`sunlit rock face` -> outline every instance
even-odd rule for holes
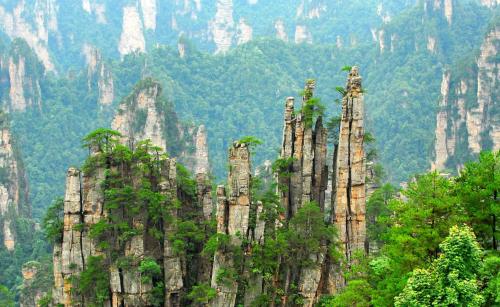
[[[136,6],[128,6],[123,8],[122,30],[118,48],[119,52],[122,56],[136,51],[143,52],[145,51],[145,40],[143,30],[143,24],[138,10]]]
[[[13,140],[6,114],[0,114],[0,168],[2,171],[0,177],[0,215],[3,221],[3,225],[0,230],[3,235],[3,244],[8,251],[13,251],[17,243],[16,237],[15,220],[19,217],[30,217],[30,209],[28,201],[28,188],[26,176],[23,169],[20,155]]]
[[[217,0],[216,5],[216,13],[213,20],[211,21],[209,26],[216,48],[215,53],[223,53],[228,51],[231,47],[234,34],[234,28],[235,26],[233,18],[233,4],[232,0]]]
[[[435,142],[434,151],[435,155],[432,167],[439,170],[460,168],[464,162],[481,151],[490,149],[495,150],[500,149],[500,122],[498,118],[499,108],[494,98],[498,96],[498,83],[500,79],[499,70],[500,64],[496,58],[500,36],[500,28],[496,27],[487,34],[480,48],[479,57],[470,60],[470,71],[475,71],[472,75],[456,69],[444,72],[441,88],[441,98],[439,104],[439,108],[436,119]]]
[[[19,1],[15,7],[10,11],[5,7],[0,4],[0,27],[11,39],[20,38],[24,39],[34,51],[44,66],[47,71],[53,71],[55,68],[48,48],[49,40],[49,33],[58,33],[58,22],[57,18],[58,6],[55,0],[37,0],[32,4],[28,4],[24,1]],[[29,20],[26,16],[31,16]],[[35,14],[30,14],[31,11]]]
[[[111,71],[106,64],[103,59],[99,50],[96,48],[87,44],[83,48],[83,55],[84,53],[87,69],[87,80],[89,91],[94,90],[93,86],[96,82],[97,86],[98,96],[98,101],[101,105],[106,106],[110,105],[114,99],[114,82]]]

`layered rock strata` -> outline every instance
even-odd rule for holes
[[[332,216],[337,227],[339,238],[348,262],[351,258],[352,254],[355,250],[364,250],[365,246],[366,236],[365,214],[366,192],[365,182],[366,174],[366,164],[363,144],[364,140],[364,112],[363,91],[358,70],[355,66],[349,75],[346,87],[346,93],[342,100],[342,113],[340,127],[340,135],[338,149],[336,156],[335,183],[335,198],[332,199],[334,212]]]
[[[64,204],[64,229],[61,243],[54,246],[54,271],[55,287],[53,291],[54,303],[66,306],[74,306],[92,304],[92,298],[78,286],[78,281],[84,272],[96,269],[94,261],[100,258],[104,266],[97,268],[108,276],[110,295],[102,303],[106,306],[144,306],[150,304],[153,282],[148,275],[139,269],[140,265],[149,258],[162,264],[164,274],[165,306],[179,306],[179,293],[183,286],[181,259],[174,251],[170,237],[176,228],[175,218],[178,210],[175,206],[167,206],[169,219],[163,219],[164,239],[162,243],[154,238],[149,230],[157,224],[143,211],[136,212],[129,208],[118,211],[110,204],[104,188],[111,173],[118,178],[127,178],[126,170],[111,166],[99,166],[86,175],[76,168],[70,168],[67,174]],[[165,201],[172,202],[177,198],[176,171],[176,161],[172,159],[163,159],[159,165],[159,177],[156,183],[159,193],[165,197]],[[132,229],[126,239],[123,233],[114,231],[110,227],[117,217],[122,224],[127,223]],[[104,234],[96,235],[96,230],[107,225]],[[133,189],[140,189],[139,182],[131,182]],[[154,179],[150,184],[155,184]]]

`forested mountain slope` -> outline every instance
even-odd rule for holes
[[[214,1],[190,0],[181,1],[175,0],[158,1],[154,0],[130,0],[126,1],[108,0],[49,1],[27,0],[18,2],[3,0],[0,3],[0,29],[11,38],[19,37],[25,39],[34,50],[48,70],[58,70],[83,65],[83,56],[88,46],[94,46],[102,50],[105,56],[116,58],[135,51],[149,51],[159,44],[175,45],[181,36],[191,40],[200,48],[212,52],[225,52],[233,46],[239,45],[257,37],[277,37],[283,40],[293,42],[336,43],[340,45],[350,46],[371,41],[371,31],[388,21],[402,9],[414,4],[415,0],[396,1],[392,0],[348,1],[301,0],[275,1],[220,0]]]
[[[291,44],[279,40],[257,39],[229,51],[224,55],[209,55],[200,51],[189,41],[181,39],[182,48],[163,46],[150,49],[148,53],[127,55],[124,59],[111,61],[104,56],[110,49],[99,50],[88,45],[84,53],[86,68],[56,75],[49,72],[43,74],[43,65],[37,64],[36,57],[22,41],[13,42],[9,48],[25,55],[23,75],[15,58],[4,57],[3,99],[13,112],[13,127],[26,154],[28,175],[32,184],[31,192],[36,216],[60,192],[61,172],[65,165],[81,162],[83,152],[74,141],[87,131],[100,126],[109,126],[118,102],[128,95],[135,83],[145,77],[151,76],[160,81],[166,99],[173,103],[181,120],[206,125],[213,172],[218,179],[223,177],[224,152],[230,140],[245,135],[256,135],[265,141],[266,146],[256,158],[258,163],[275,157],[278,144],[278,123],[280,115],[275,106],[285,97],[296,94],[302,80],[315,77],[320,86],[318,92],[330,114],[336,107],[334,101],[340,96],[334,88],[344,83],[334,74],[346,65],[360,64],[364,74],[367,93],[368,129],[376,136],[380,159],[393,182],[408,180],[409,175],[430,168],[434,156],[435,122],[443,72],[464,56],[477,53],[486,36],[488,24],[495,14],[495,10],[470,2],[453,2],[451,15],[444,2],[424,2],[402,12],[375,31],[375,39],[356,46],[309,44]],[[483,148],[490,148],[492,143],[485,143]],[[45,173],[54,173],[49,179]]]

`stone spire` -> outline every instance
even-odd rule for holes
[[[9,125],[7,116],[0,112],[0,167],[2,170],[2,176],[0,179],[0,216],[3,221],[3,226],[0,231],[3,235],[3,244],[8,251],[13,251],[16,244],[16,232],[14,226],[14,222],[17,217],[29,217],[31,213],[31,208],[28,199],[28,188],[26,176],[22,164],[19,153],[13,140]]]
[[[250,207],[250,183],[251,177],[250,154],[248,146],[243,143],[235,142],[229,151],[229,167],[228,184],[229,188],[226,195],[226,190],[223,186],[219,186],[217,190],[217,233],[229,235],[230,240],[230,244],[237,248],[241,246],[242,242],[242,238],[247,236],[249,227]],[[218,250],[214,257],[214,264],[212,274],[212,287],[217,289],[217,297],[212,301],[212,306],[234,306],[238,289],[238,285],[235,280],[220,281],[217,277],[220,273],[220,269],[234,269],[233,253],[228,250]]]
[[[110,297],[104,302],[104,306],[148,306],[153,284],[151,280],[141,274],[138,268],[142,260],[150,257],[164,266],[165,306],[179,306],[179,293],[183,287],[183,277],[180,256],[175,253],[170,238],[176,229],[177,206],[168,206],[168,220],[163,219],[163,244],[153,238],[147,230],[153,227],[152,222],[144,211],[136,212],[125,207],[121,210],[110,211],[103,186],[109,174],[114,173],[118,176],[126,177],[126,167],[122,169],[102,165],[98,165],[86,174],[75,168],[70,168],[67,173],[64,203],[64,226],[61,243],[55,244],[53,257],[55,282],[53,293],[54,303],[69,306],[85,305],[89,300],[85,293],[77,293],[74,281],[86,270],[94,257],[102,257],[104,265],[99,269],[108,270]],[[174,159],[159,160],[158,191],[166,197],[166,201],[175,201],[177,197],[176,170],[176,163]],[[103,222],[108,228],[115,219],[132,226],[134,230],[128,239],[121,238],[124,233],[109,228],[97,236],[92,234],[95,225]],[[117,259],[129,259],[126,266],[119,263]],[[140,188],[132,181],[133,189]],[[101,244],[108,242],[109,246]]]
[[[152,144],[166,150],[167,148],[167,141],[165,137],[165,131],[163,119],[165,118],[164,110],[158,107],[162,89],[159,83],[148,78],[139,82],[136,86],[133,93],[126,98],[120,105],[120,107],[112,122],[112,129],[119,131],[123,136],[123,142],[133,144],[141,140],[151,139]]]
[[[340,127],[340,135],[336,162],[335,185],[336,192],[333,201],[334,215],[333,213],[334,222],[338,229],[339,238],[346,257],[349,261],[354,250],[365,248],[366,231],[365,218],[365,204],[366,200],[365,195],[365,180],[366,174],[365,157],[363,145],[364,139],[364,113],[363,92],[361,84],[362,79],[359,75],[358,67],[353,67],[349,74],[346,89],[346,93],[342,101],[342,113]]]
[[[280,192],[281,202],[286,212],[286,219],[290,220],[302,206],[312,201],[316,202],[323,212],[325,205],[325,194],[328,178],[328,169],[326,164],[327,146],[327,132],[323,125],[320,115],[313,124],[312,114],[306,109],[311,101],[315,87],[315,80],[307,80],[302,101],[302,111],[294,113],[294,101],[292,97],[287,98],[285,105],[283,140],[280,158],[291,163],[287,171],[291,174],[278,179],[281,187]],[[298,289],[304,300],[304,306],[313,306],[321,289],[320,283],[323,263],[325,259],[325,251],[318,254],[311,254],[310,257],[313,264],[309,267],[303,269],[299,272],[290,272],[287,276],[298,276],[297,281]],[[292,284],[293,280],[286,280],[285,285]]]

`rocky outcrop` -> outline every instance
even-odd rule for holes
[[[119,109],[112,122],[112,129],[119,131],[123,136],[123,142],[129,144],[134,144],[141,140],[149,139],[153,145],[158,146],[164,150],[167,149],[167,143],[165,131],[164,112],[161,107],[161,86],[157,82],[147,79],[142,81],[135,87],[134,92],[125,99],[120,105]]]
[[[439,104],[440,110],[437,114],[436,121],[436,129],[435,133],[436,137],[435,144],[435,161],[433,167],[435,169],[443,169],[449,155],[447,145],[447,140],[446,133],[448,122],[448,114],[446,108],[448,104],[449,96],[450,72],[445,72],[442,79],[441,86],[441,99]]]
[[[13,251],[16,245],[16,235],[15,222],[18,217],[30,217],[30,208],[28,200],[28,189],[27,180],[20,157],[12,138],[7,118],[5,114],[0,114],[0,218],[1,226],[0,230],[3,235],[3,244],[8,251]]]
[[[484,143],[483,137],[491,139],[493,149],[496,150],[500,148],[500,121],[498,118],[498,104],[495,105],[495,99],[498,92],[498,84],[500,80],[500,64],[497,59],[498,48],[500,40],[500,27],[496,27],[488,33],[480,49],[480,54],[477,60],[478,75],[477,84],[477,106],[467,111],[467,124],[469,148],[474,153],[478,153],[481,149],[481,143]],[[481,133],[486,133],[486,136],[482,136]]]
[[[212,218],[213,206],[211,192],[212,190],[209,177],[209,167],[208,148],[206,131],[204,125],[201,125],[197,130],[195,138],[195,163],[194,172],[197,184],[198,198],[198,202],[202,207],[204,219],[208,221]]]
[[[48,49],[49,39],[49,33],[57,33],[58,30],[57,17],[58,6],[54,0],[37,0],[32,4],[20,0],[10,13],[7,8],[0,5],[0,26],[11,39],[20,38],[24,39],[27,43],[34,51],[39,59],[43,64],[47,71],[52,71],[55,69]],[[32,17],[27,20],[28,16]]]
[[[251,199],[250,196],[250,182],[251,178],[250,159],[250,154],[249,149],[246,144],[234,143],[229,152],[229,161],[230,169],[228,179],[229,188],[226,196],[226,189],[222,186],[217,187],[217,232],[229,236],[231,245],[237,247],[241,246],[243,237],[248,235]],[[211,304],[213,306],[235,306],[238,285],[235,280],[220,280],[221,270],[227,270],[236,269],[234,266],[233,253],[227,250],[217,250],[214,259],[214,264],[212,272],[212,287],[217,290],[217,295]]]
[[[496,56],[498,43],[500,39],[500,31],[498,27],[491,30],[485,39],[481,47],[479,57],[475,59],[470,59],[469,66],[454,68],[444,73],[441,88],[441,98],[436,119],[435,142],[434,150],[435,156],[432,168],[440,170],[460,168],[463,163],[482,150],[492,149],[496,150],[500,149],[500,122],[498,118],[499,110],[495,100],[498,94],[498,84],[500,77],[498,72],[499,64]]]
[[[46,295],[46,291],[44,291],[47,285],[47,280],[44,278],[46,273],[47,267],[36,261],[31,261],[23,264],[21,271],[23,279],[23,283],[20,290],[21,294],[19,299],[19,303],[21,307],[30,307],[39,306],[38,302]]]
[[[295,36],[294,40],[296,44],[305,43],[312,43],[312,36],[310,32],[308,30],[306,25],[297,25],[295,31]]]
[[[500,0],[480,0],[480,3],[484,6],[491,8],[493,8],[499,5],[500,4]]]
[[[110,105],[114,99],[114,83],[111,70],[108,67],[102,58],[100,51],[94,47],[89,45],[84,45],[83,52],[85,56],[87,68],[87,79],[89,90],[93,90],[96,85],[98,92],[98,103],[104,106]]]
[[[153,32],[156,28],[156,17],[157,13],[156,0],[140,0],[141,9],[144,22],[144,28],[147,30],[153,30]]]
[[[364,250],[366,238],[365,206],[366,200],[365,192],[366,164],[363,144],[364,140],[364,112],[363,91],[358,70],[355,66],[350,73],[347,82],[345,95],[342,100],[342,113],[340,127],[340,135],[338,149],[336,154],[335,187],[335,195],[333,199],[333,214],[334,222],[337,227],[340,242],[348,264],[355,250]],[[337,285],[342,282],[337,277]]]
[[[233,6],[232,0],[217,0],[216,5],[216,13],[214,17],[209,26],[216,48],[215,53],[223,53],[228,51],[232,45],[232,41],[234,34]]]
[[[36,108],[41,109],[42,103],[40,80],[43,76],[44,70],[42,65],[38,60],[36,56],[26,42],[20,39],[17,39],[11,44],[10,51],[7,55],[0,59],[0,74],[5,74],[4,80],[7,81],[7,89],[6,93],[0,93],[0,97],[3,94],[7,102],[6,109],[13,112],[22,112],[29,108]]]
[[[241,18],[237,26],[237,32],[236,36],[238,45],[246,43],[252,40],[253,34],[253,30],[251,26],[246,23],[245,19]]]
[[[100,3],[96,2],[93,0],[82,0],[82,7],[83,9],[86,13],[95,15],[96,22],[99,24],[105,24],[107,23],[106,14],[106,8],[105,3]]]
[[[178,295],[183,285],[181,265],[179,256],[172,247],[171,236],[176,227],[177,207],[169,205],[177,199],[176,170],[176,162],[172,159],[160,159],[157,164],[159,177],[155,179],[148,177],[158,194],[163,196],[162,201],[168,209],[167,217],[159,219],[163,224],[161,228],[157,228],[158,221],[148,216],[147,211],[135,211],[134,207],[141,203],[128,202],[127,207],[117,208],[110,203],[115,199],[104,192],[112,187],[120,190],[120,185],[116,185],[117,180],[132,180],[130,189],[140,189],[141,180],[132,179],[130,172],[135,166],[131,164],[121,169],[112,163],[97,164],[92,166],[86,174],[75,168],[70,168],[67,174],[64,204],[64,229],[61,243],[54,248],[54,264],[55,286],[53,293],[54,303],[69,306],[92,304],[96,299],[94,292],[100,289],[78,286],[86,272],[99,272],[108,277],[95,282],[108,283],[109,292],[106,298],[97,298],[106,306],[140,306],[148,305],[156,282],[148,271],[140,268],[145,263],[161,263],[164,270],[163,282],[165,287],[165,306],[179,306]],[[162,244],[153,238],[152,228],[164,231]],[[92,155],[96,158],[105,153],[96,151]],[[119,231],[114,227],[127,228],[128,232]]]
[[[122,135],[122,142],[134,147],[140,140],[150,140],[153,145],[167,151],[171,156],[175,157],[195,175],[203,174],[203,178],[208,177],[209,169],[208,159],[207,134],[204,125],[197,126],[180,122],[171,104],[163,97],[161,84],[149,78],[139,81],[132,93],[122,101],[111,125],[112,129],[119,131]]]
[[[449,24],[451,25],[453,17],[453,9],[454,5],[453,0],[425,0],[424,4],[424,8],[426,12],[430,9],[441,12]]]
[[[280,19],[275,22],[276,37],[281,40],[287,42],[288,40],[288,35],[287,35],[285,26],[283,20]]]
[[[134,52],[144,52],[146,47],[145,44],[145,40],[143,30],[143,24],[138,10],[136,6],[124,6],[123,9],[123,13],[122,30],[119,44],[118,48],[119,52],[122,56]]]

